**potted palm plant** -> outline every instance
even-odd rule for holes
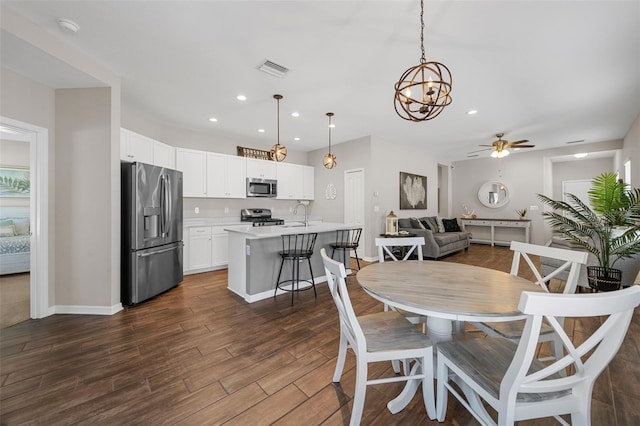
[[[589,207],[573,194],[566,193],[568,201],[557,201],[538,193],[539,199],[554,210],[542,213],[555,231],[561,234],[567,239],[596,257],[599,266],[587,266],[589,284],[592,288],[605,291],[619,289],[623,271],[612,267],[621,259],[628,258],[640,253],[640,187],[628,191],[628,185],[618,180],[614,173],[605,173],[593,179],[589,197],[593,208]]]

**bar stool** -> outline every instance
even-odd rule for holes
[[[275,297],[279,288],[284,291],[291,291],[291,304],[293,307],[294,301],[294,291],[306,290],[313,287],[315,297],[317,298],[314,277],[310,260],[313,253],[315,242],[317,237],[317,233],[308,233],[304,234],[296,234],[282,235],[282,251],[278,252],[281,258],[281,263],[274,293]],[[300,267],[299,263],[305,259],[308,263],[311,276],[310,280],[301,280],[310,284],[310,286],[300,288]],[[280,279],[285,261],[291,261],[291,279],[281,281]],[[291,283],[290,288],[281,286],[286,283]]]
[[[359,246],[359,240],[362,232],[362,228],[355,228],[353,229],[336,230],[336,242],[331,244],[332,250],[331,258],[333,259],[334,254],[336,250],[342,250],[343,254],[343,263],[346,270],[350,269],[350,261],[348,264],[346,259],[350,259],[350,250],[354,251],[359,271],[360,270],[359,257],[358,259],[357,249]]]

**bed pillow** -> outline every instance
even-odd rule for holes
[[[16,235],[15,231],[15,227],[12,223],[11,225],[3,225],[5,226],[0,225],[0,237],[11,237]]]
[[[446,233],[447,232],[460,232],[460,228],[456,219],[457,218],[452,218],[454,219],[442,219],[443,225]]]
[[[16,235],[29,235],[29,226],[30,228],[29,218],[14,218],[13,221],[14,226]]]

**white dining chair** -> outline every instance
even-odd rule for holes
[[[573,425],[590,425],[590,409],[594,382],[615,355],[623,341],[635,309],[640,303],[640,286],[632,286],[627,289],[605,293],[583,294],[555,294],[523,292],[519,304],[519,309],[528,316],[518,345],[501,337],[492,337],[437,343],[437,405],[438,421],[443,422],[446,414],[448,393],[453,394],[470,413],[483,425],[496,425],[495,421],[484,408],[483,402],[494,408],[498,414],[497,425],[513,425],[514,421],[554,416],[562,425],[569,425],[559,415],[569,414]],[[548,365],[534,358],[544,318],[546,318],[560,338],[568,354]],[[575,347],[557,317],[594,317],[594,324],[599,324],[602,316],[609,316],[594,332]],[[572,371],[568,376],[561,376],[561,371]],[[450,380],[457,384],[458,388],[452,386]],[[462,389],[463,396],[457,389]]]
[[[424,237],[392,237],[388,238],[375,238],[375,244],[378,249],[378,261],[382,263],[385,261],[385,253],[389,255],[394,262],[399,260],[393,252],[392,247],[409,247],[409,249],[405,251],[403,258],[400,260],[408,260],[412,253],[416,251],[418,260],[423,260],[423,252],[422,248],[425,243]]]
[[[576,251],[549,247],[520,242],[512,241],[510,248],[514,252],[510,274],[515,276],[519,274],[521,259],[525,261],[535,278],[535,283],[549,293],[547,282],[568,270],[568,276],[562,294],[571,294],[575,293],[579,276],[580,266],[585,264],[588,256],[587,252]],[[473,325],[491,336],[501,336],[514,341],[520,339],[524,326],[524,320],[517,321],[482,323],[473,323]],[[540,342],[551,342],[553,356],[541,358],[541,360],[558,359],[564,355],[562,351],[562,343],[550,324],[544,321],[540,335]],[[532,259],[531,255],[542,256],[559,260],[561,264],[548,274],[543,276]],[[562,326],[564,320],[559,316],[558,320]]]
[[[345,281],[347,276],[344,265],[328,257],[323,247],[321,254],[324,265],[328,286],[338,311],[340,323],[340,341],[336,366],[332,382],[339,383],[343,372],[348,347],[354,351],[356,358],[356,380],[350,425],[359,425],[364,406],[367,385],[402,381],[421,380],[425,408],[430,419],[435,419],[435,404],[433,384],[433,347],[428,337],[419,331],[401,315],[395,311],[388,311],[356,317],[350,299]],[[420,366],[413,375],[405,375],[376,379],[368,379],[368,364],[373,362],[414,359]]]

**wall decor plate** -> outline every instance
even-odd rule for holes
[[[335,186],[335,185],[331,183],[327,185],[325,192],[325,196],[327,200],[332,200],[336,199],[337,194],[337,190]]]

